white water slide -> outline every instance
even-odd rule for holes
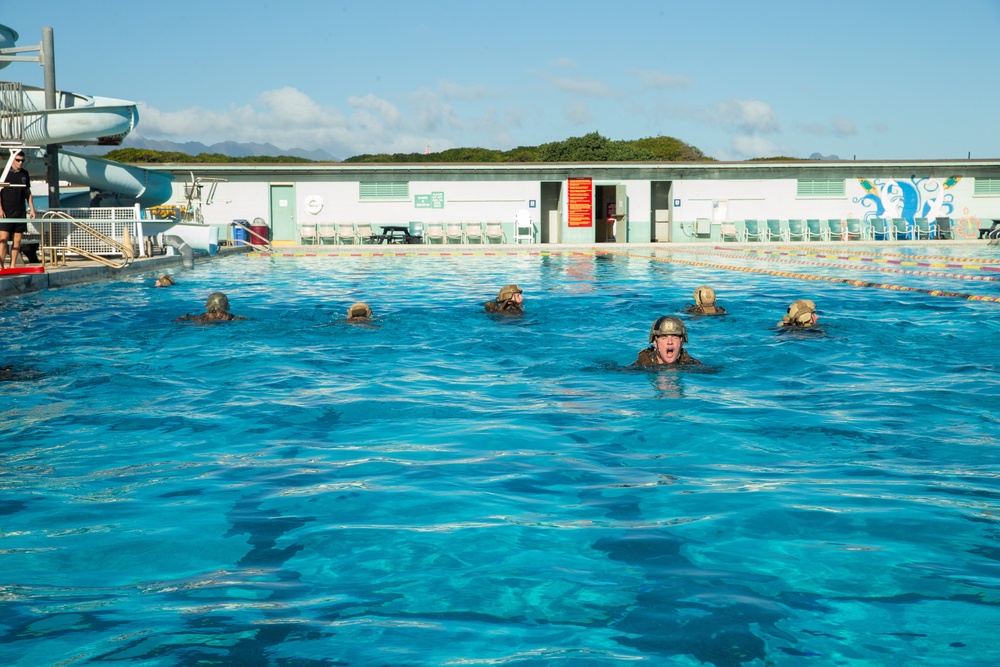
[[[56,109],[46,109],[44,89],[20,85],[21,93],[0,95],[0,113],[4,122],[19,128],[23,125],[23,140],[27,145],[70,144],[93,143],[115,145],[138,124],[138,115],[135,103],[124,100],[56,91]],[[60,150],[58,154],[59,179],[137,200],[141,207],[160,205],[172,197],[172,174],[118,163],[100,158],[77,154]],[[17,32],[0,24],[0,48],[12,47],[18,37]],[[0,69],[10,63],[0,62]]]
[[[45,109],[43,89],[23,86],[21,110],[1,110],[20,114],[24,122],[24,142],[30,145],[67,144],[95,141],[113,145],[134,128],[138,120],[136,105],[129,101],[103,97],[92,97],[60,91],[56,93],[57,109]],[[169,200],[172,195],[172,175],[161,172],[61,150],[57,153],[60,179],[134,199],[143,207],[159,205]]]

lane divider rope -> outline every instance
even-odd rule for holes
[[[988,271],[1000,271],[1000,266],[987,266],[982,263],[977,264],[942,262],[925,262],[910,260],[889,259],[878,257],[868,257],[860,255],[844,255],[828,254],[820,252],[792,252],[776,250],[772,251],[760,249],[754,249],[740,248],[742,252],[749,254],[772,254],[820,258],[877,263],[894,264],[902,266],[923,266],[935,268],[959,268]],[[715,245],[715,249],[726,250],[726,248]]]
[[[721,257],[729,259],[788,263],[829,268],[863,271],[874,271],[904,275],[938,277],[952,279],[971,281],[984,281],[993,282],[1000,281],[1000,277],[970,274],[961,274],[933,271],[927,271],[879,266],[843,264],[793,259],[783,259],[776,257],[763,257],[728,254],[724,252],[718,253],[710,253],[694,251],[693,254],[709,254],[715,257]],[[796,255],[808,257],[821,256],[804,253],[788,253],[776,251],[771,251],[764,254],[777,255]],[[728,250],[722,247],[716,247],[720,250]]]
[[[615,251],[597,250],[597,254],[603,254],[650,260],[660,262],[674,263],[763,275],[767,275],[811,281],[821,281],[837,283],[858,287],[862,287],[927,294],[933,296],[956,298],[972,301],[991,302],[1000,302],[1000,296],[986,296],[963,293],[870,282],[835,277],[776,271],[752,267],[744,267],[646,255],[641,255]]]
[[[861,253],[852,253],[851,256],[859,255],[863,256],[866,255],[884,257],[897,257],[912,260],[916,259],[925,260],[941,260],[962,263],[963,265],[968,263],[991,264],[1000,264],[1000,259],[986,258],[967,258],[951,256],[931,255],[916,255],[900,253],[892,253],[872,250]],[[830,249],[799,246],[789,246],[779,245],[778,248],[784,250],[803,250],[810,253],[821,253],[826,252]]]

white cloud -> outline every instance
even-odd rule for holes
[[[721,124],[745,134],[765,134],[779,131],[780,125],[776,115],[772,108],[766,103],[753,99],[740,100],[733,99],[717,103],[715,110],[716,117]]]
[[[261,93],[252,104],[217,111],[194,107],[167,112],[140,103],[140,123],[135,136],[181,142],[194,141],[210,144],[225,141],[245,143],[269,143],[283,149],[298,148],[312,149],[321,148],[339,157],[367,153],[423,151],[429,143],[434,151],[464,145],[480,145],[493,136],[510,145],[508,130],[521,125],[523,111],[516,107],[502,108],[473,106],[460,112],[446,100],[495,96],[497,92],[478,87],[464,87],[445,82],[437,90],[421,89],[401,97],[398,104],[373,94],[347,97],[347,114],[334,107],[318,104],[307,95],[293,88],[281,88]],[[466,134],[475,130],[474,138]]]
[[[613,88],[604,82],[586,77],[579,78],[561,77],[557,77],[544,73],[539,75],[551,84],[556,89],[573,94],[587,97],[600,98],[610,98],[617,97],[617,94]]]
[[[480,85],[476,86],[463,86],[454,82],[444,80],[438,83],[438,90],[445,99],[468,100],[475,100],[499,97],[503,95],[505,91],[501,89],[484,86]]]
[[[567,57],[562,57],[555,60],[552,64],[556,67],[560,69],[574,69],[578,67],[577,61]]]
[[[731,147],[734,157],[729,159],[747,160],[748,159],[766,157],[773,157],[783,153],[776,144],[768,138],[757,135],[737,135],[732,137],[731,142]]]
[[[583,100],[576,100],[569,104],[566,110],[565,115],[568,121],[574,124],[579,125],[591,122],[592,118],[588,105]]]
[[[857,133],[857,129],[852,120],[842,116],[834,116],[832,120],[833,133],[839,137],[853,136]]]
[[[691,82],[687,77],[656,71],[636,70],[632,70],[632,72],[646,88],[663,89],[679,88],[689,86]]]

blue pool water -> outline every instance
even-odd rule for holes
[[[0,383],[0,664],[7,665],[684,665],[996,665],[1000,659],[1000,352],[1000,304],[705,267],[711,263],[1000,296],[1000,282],[864,272],[835,262],[819,266],[659,251],[658,260],[638,249],[629,256],[226,258],[180,271],[176,288],[151,290],[152,275],[27,295],[0,303],[1,364],[15,363],[44,373],[38,380]],[[657,316],[677,313],[702,283],[713,285],[729,316],[690,319],[688,351],[707,365],[695,371],[628,371]],[[223,290],[246,321],[210,327],[171,323],[179,314],[197,312],[213,290]],[[778,335],[773,327],[793,299],[814,298],[826,335]],[[523,286],[528,314],[521,320],[496,320],[481,305],[508,281]],[[370,330],[339,322],[349,304],[361,298],[373,305],[379,326]],[[945,246],[935,254],[991,258],[989,247]],[[965,275],[1000,275],[976,269],[939,269]]]

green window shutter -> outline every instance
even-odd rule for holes
[[[360,199],[409,199],[408,182],[360,182]]]
[[[976,178],[974,182],[974,195],[1000,195],[1000,178]]]
[[[843,179],[799,179],[797,182],[797,197],[841,197],[845,196],[845,185]]]

